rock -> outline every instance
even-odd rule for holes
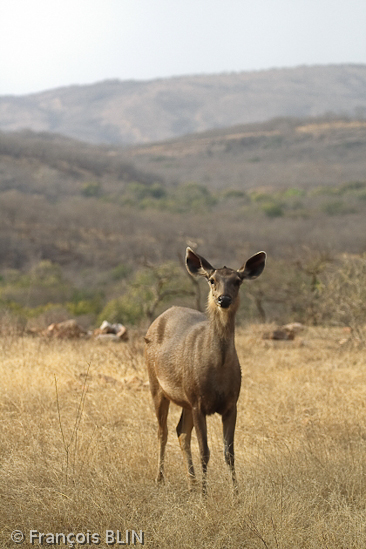
[[[298,322],[294,322],[282,326],[281,329],[285,330],[286,331],[292,332],[295,334],[299,333],[305,329],[305,326],[302,324]]]
[[[286,341],[294,340],[296,335],[297,334],[305,329],[305,327],[303,324],[294,322],[295,323],[290,323],[279,327],[275,329],[271,332],[265,332],[263,335],[263,339],[282,340],[288,340]]]
[[[122,340],[118,335],[110,333],[104,333],[106,334],[101,334],[97,335],[95,339],[98,341],[103,343],[112,342],[118,343],[122,341]]]
[[[86,336],[86,331],[82,327],[77,324],[76,320],[72,319],[58,323],[54,323],[49,325],[45,333],[46,337],[54,337],[62,339],[74,339]]]
[[[110,340],[108,341],[124,341],[128,340],[128,336],[127,329],[123,324],[117,323],[112,324],[105,320],[104,320],[99,328],[94,331],[94,334],[98,340],[102,339],[106,336],[116,336],[116,338],[110,337],[104,341]]]

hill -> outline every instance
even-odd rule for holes
[[[276,117],[303,117],[323,115],[328,112],[359,116],[366,112],[366,65],[337,65],[306,67],[214,75],[187,76],[149,81],[109,81],[88,85],[67,87],[21,97],[0,97],[0,130],[5,131],[28,129],[38,132],[53,132],[93,143],[126,144],[147,143],[162,140],[215,128],[224,128],[232,125],[264,121]]]
[[[334,186],[349,181],[361,180],[365,179],[366,159],[366,120],[327,117],[298,119],[292,118],[282,118],[263,123],[241,125],[200,133],[149,145],[132,147],[127,150],[121,150],[121,158],[134,164],[141,171],[152,171],[166,181],[177,184],[189,181],[197,182],[214,190],[223,190],[229,188],[248,190],[261,188],[276,190],[293,186],[304,189],[324,185]]]
[[[268,273],[258,285],[248,286],[244,297],[242,319],[261,318],[315,322],[329,318],[329,298],[340,295],[335,289],[330,297],[324,290],[338,284],[338,279],[330,283],[324,278],[339,272],[332,266],[340,254],[363,254],[365,249],[366,197],[366,121],[343,119],[279,119],[261,124],[244,125],[128,149],[87,144],[52,134],[26,132],[0,134],[0,318],[4,307],[28,320],[41,315],[46,324],[69,315],[86,317],[88,325],[104,318],[135,324],[152,318],[172,300],[193,305],[196,291],[179,264],[187,244],[198,247],[213,264],[241,265],[244,258],[261,249],[268,251],[269,263]],[[349,302],[359,304],[362,316],[364,298],[352,293],[363,289],[364,262],[357,263],[346,261],[339,266],[342,276],[353,270]],[[357,326],[358,314],[341,321]],[[348,310],[348,302],[344,308],[336,309],[333,319]],[[324,299],[318,299],[320,287]]]

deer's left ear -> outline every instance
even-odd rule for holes
[[[253,279],[258,277],[263,271],[265,266],[266,258],[266,253],[262,251],[257,253],[248,259],[246,263],[237,271],[239,275],[242,280],[247,279]]]

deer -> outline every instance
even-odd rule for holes
[[[202,471],[202,495],[207,496],[207,468],[210,456],[207,440],[207,416],[217,413],[222,416],[224,451],[225,460],[231,474],[234,492],[239,491],[234,463],[234,436],[237,414],[237,403],[241,386],[241,370],[235,346],[235,318],[239,305],[239,290],[244,280],[257,278],[265,267],[266,253],[261,251],[251,257],[237,270],[225,267],[216,269],[206,259],[187,246],[185,264],[190,275],[205,278],[209,285],[206,314],[194,309],[174,305],[156,318],[150,326],[145,337],[145,358],[152,398],[158,423],[159,456],[156,483],[164,483],[164,459],[168,434],[167,421],[170,403],[177,405],[183,409],[176,430],[188,474],[188,489],[193,490],[196,480],[191,451],[191,434],[194,426],[198,442]]]

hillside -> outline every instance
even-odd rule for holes
[[[318,116],[329,112],[357,116],[366,113],[366,65],[337,65],[306,67],[214,75],[187,76],[149,81],[120,81],[116,80],[81,86],[72,86],[19,97],[8,96],[0,98],[0,130],[5,131],[16,131],[27,128],[37,132],[54,132],[88,142],[118,144],[148,143],[211,129],[262,121],[281,116],[299,117]]]
[[[238,125],[228,128],[201,133],[150,145],[132,147],[126,151],[121,150],[121,158],[133,163],[140,171],[152,171],[157,175],[175,184],[193,181],[217,190],[232,188],[246,190],[262,188],[276,190],[289,187],[312,188],[321,185],[335,186],[348,181],[364,180],[366,172],[366,120],[355,120],[328,117],[302,119],[282,118],[259,124]]]
[[[40,317],[44,324],[70,316],[83,317],[86,325],[106,319],[136,324],[150,320],[171,302],[193,305],[204,300],[204,289],[193,285],[182,268],[182,256],[187,245],[196,246],[214,264],[241,265],[244,258],[261,249],[267,251],[269,268],[263,279],[243,292],[241,319],[299,320],[309,322],[328,321],[330,309],[335,308],[334,317],[348,325],[357,324],[359,316],[339,318],[348,307],[337,309],[338,301],[332,306],[329,301],[340,293],[325,279],[338,273],[333,266],[337,262],[341,277],[353,268],[350,301],[358,306],[362,316],[365,299],[356,293],[364,287],[364,258],[354,264],[341,258],[341,254],[363,254],[365,250],[366,215],[366,125],[364,119],[280,119],[260,124],[245,125],[128,149],[87,144],[51,134],[26,132],[0,134],[0,319],[5,309],[28,321]],[[318,298],[318,288],[323,287],[323,300]]]

